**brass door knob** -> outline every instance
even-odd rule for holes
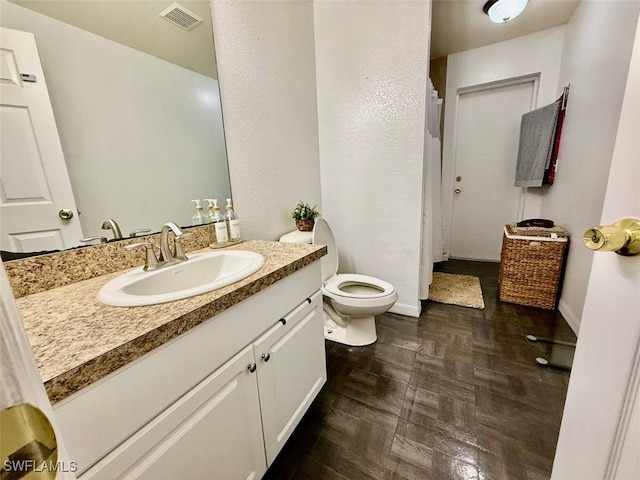
[[[0,457],[3,461],[1,478],[27,478],[37,480],[51,480],[57,476],[54,468],[41,468],[45,465],[56,465],[58,460],[58,449],[55,433],[47,416],[39,409],[28,403],[20,403],[0,410]]]
[[[74,215],[73,211],[69,209],[61,209],[58,213],[59,217],[64,220],[70,220]]]
[[[595,251],[614,251],[620,255],[631,256],[640,253],[640,219],[627,218],[615,222],[611,225],[600,226],[589,229],[584,233],[583,240],[586,247]]]
[[[457,194],[461,193],[462,189],[460,188],[456,188],[455,187],[454,192]]]

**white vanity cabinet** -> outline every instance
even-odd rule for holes
[[[253,347],[249,346],[155,418],[79,478],[96,480],[109,479],[123,479],[170,480],[184,478],[211,479],[215,478],[244,479],[259,479],[266,470],[256,375],[248,370],[248,365],[253,365],[254,360]]]
[[[317,342],[318,337],[324,339],[322,303],[321,295],[319,292],[309,301],[310,305],[304,303],[255,342],[253,346],[257,363],[258,380],[267,463],[271,464],[326,381],[326,372],[324,342]]]
[[[157,349],[54,407],[70,459],[78,462],[81,472],[80,479],[162,479],[193,478],[229,480],[261,478],[325,382],[326,374],[319,262],[315,262]]]

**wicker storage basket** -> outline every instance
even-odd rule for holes
[[[505,226],[502,248],[499,281],[499,297],[501,301],[549,309],[555,309],[557,302],[557,296],[564,265],[564,261],[569,241],[569,233],[561,227],[543,228],[531,227],[520,228],[513,224]]]

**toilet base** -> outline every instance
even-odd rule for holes
[[[325,339],[350,346],[364,346],[376,343],[377,337],[374,315],[367,316],[351,317],[345,319],[340,317],[335,320],[332,317],[337,313],[327,312],[326,305],[323,312],[324,318],[324,335]]]

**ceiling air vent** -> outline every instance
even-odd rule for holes
[[[204,20],[200,17],[177,3],[174,3],[158,15],[162,17],[174,24],[187,31]]]

